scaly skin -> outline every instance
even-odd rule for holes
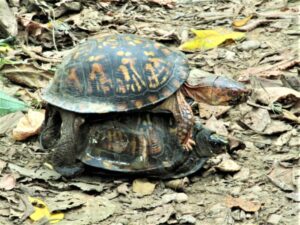
[[[155,108],[154,107],[153,111],[164,111],[162,110],[170,111],[173,115],[177,124],[177,136],[183,148],[187,151],[189,151],[193,149],[193,145],[195,145],[195,141],[190,137],[192,137],[192,133],[194,122],[194,118],[193,113],[191,107],[186,101],[183,95],[180,91],[177,91],[177,92],[163,102]]]

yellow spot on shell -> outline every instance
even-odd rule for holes
[[[158,43],[156,43],[155,42],[154,47],[158,49],[162,47],[162,44]]]
[[[126,66],[122,65],[119,66],[119,71],[123,74],[124,78],[125,81],[129,81],[130,79],[129,71],[128,70]]]
[[[122,51],[118,51],[117,54],[119,56],[124,56],[125,53]]]
[[[135,92],[135,88],[133,83],[131,86],[131,91],[134,92]]]
[[[154,52],[150,51],[144,51],[144,54],[147,56],[154,56],[155,55]]]
[[[163,51],[162,52],[167,56],[171,54],[171,51],[169,49],[165,48],[161,50]]]
[[[127,104],[123,104],[119,103],[117,107],[119,111],[123,111],[127,109],[128,108]]]
[[[153,103],[157,101],[157,99],[158,99],[156,95],[152,95],[148,97],[149,102]]]
[[[166,90],[162,90],[164,91],[162,92],[165,97],[167,96],[171,96],[172,92],[168,89],[164,89]]]
[[[136,100],[134,104],[136,108],[141,108],[143,105],[143,101],[141,100]]]
[[[90,56],[88,59],[88,61],[92,62],[93,60],[94,62],[94,56]]]
[[[174,79],[173,78],[172,84],[173,86],[178,87],[180,86],[180,82],[178,80]]]
[[[136,45],[133,41],[129,41],[128,44],[134,46]]]
[[[126,36],[124,39],[128,41],[132,40],[132,38],[130,36]]]
[[[141,44],[143,42],[140,40],[136,39],[132,41],[137,44]]]

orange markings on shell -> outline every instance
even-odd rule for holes
[[[150,95],[148,98],[149,102],[153,103],[157,101],[158,99],[159,98],[155,95]]]
[[[151,76],[148,77],[149,85],[150,88],[157,88],[159,85],[159,81],[157,75],[155,74],[155,70],[153,66],[151,65],[153,64],[147,63],[145,66],[145,70],[150,72]]]
[[[123,74],[124,80],[128,82],[131,78],[130,77],[129,71],[128,70],[126,66],[124,65],[120,65],[119,67],[119,71]]]
[[[97,63],[93,63],[95,64],[92,64],[92,69],[90,74],[90,78],[91,80],[95,80],[96,76],[96,74],[99,74],[99,81],[95,84],[97,84],[97,90],[103,89],[101,90],[105,93],[109,92],[112,85],[112,83],[111,79],[109,79],[105,73],[102,65]]]
[[[163,94],[162,92],[163,96],[171,96],[172,92],[170,90],[167,89],[163,90]]]
[[[175,79],[173,79],[172,84],[173,86],[178,87],[181,85],[179,81]]]
[[[148,61],[153,63],[154,67],[159,67],[161,60],[158,58],[149,58]]]
[[[72,82],[74,82],[74,84],[77,88],[79,91],[83,91],[82,90],[81,84],[78,78],[77,73],[75,68],[71,68],[69,71],[68,80]]]
[[[161,50],[165,55],[166,56],[170,55],[171,53],[171,51],[169,49],[165,48],[161,49]]]
[[[134,103],[135,107],[139,109],[140,108],[143,106],[143,101],[141,100],[136,100]]]
[[[127,104],[123,103],[124,104],[120,103],[117,105],[117,108],[121,111],[125,111],[127,108],[128,107]]]
[[[126,93],[126,88],[122,79],[117,78],[116,80],[118,85],[116,88],[117,88],[117,92],[120,93],[124,93],[122,94]]]

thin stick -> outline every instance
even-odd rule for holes
[[[48,58],[41,56],[38,55],[30,50],[23,44],[21,44],[21,47],[23,51],[24,52],[28,55],[33,59],[34,59],[46,62],[53,63],[59,63],[63,60],[60,59],[54,58]]]

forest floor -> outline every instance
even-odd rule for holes
[[[215,30],[220,28],[244,33],[245,37],[241,41],[230,38],[215,48],[205,49],[197,46],[198,41],[192,42],[192,50],[184,51],[190,62],[191,72],[195,75],[207,72],[214,74],[227,76],[242,82],[252,89],[252,93],[247,102],[234,107],[213,107],[200,103],[195,112],[207,127],[232,139],[230,152],[219,155],[209,160],[202,170],[184,179],[172,180],[121,178],[108,178],[97,176],[84,175],[71,179],[66,179],[43,165],[49,153],[41,148],[35,135],[25,141],[15,141],[11,134],[19,119],[23,116],[22,112],[11,113],[0,118],[0,225],[15,224],[47,224],[62,216],[65,217],[56,224],[89,225],[104,224],[125,225],[188,224],[209,225],[295,225],[300,223],[300,172],[299,168],[300,148],[300,112],[299,39],[300,8],[296,1],[277,0],[273,1],[255,0],[243,1],[239,0],[223,1],[185,0],[133,0],[129,1],[115,0],[81,1],[29,1],[11,0],[9,5],[13,15],[7,10],[5,20],[9,25],[8,32],[17,36],[16,42],[0,41],[0,90],[12,96],[16,96],[38,110],[44,106],[40,97],[40,92],[52,78],[56,67],[64,55],[83,39],[111,33],[131,33],[152,39],[176,49],[194,36],[190,29],[203,30]],[[40,220],[36,220],[39,215],[33,213],[38,206],[47,215]],[[28,196],[44,201],[31,205]],[[44,202],[48,208],[42,207]]]

